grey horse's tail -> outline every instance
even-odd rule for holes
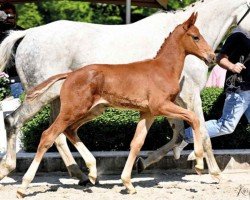
[[[42,94],[48,89],[56,82],[63,79],[66,79],[67,77],[71,72],[67,72],[69,73],[66,73],[55,75],[51,77],[45,81],[38,85],[33,88],[27,92],[26,100],[28,101],[32,101],[37,97]]]
[[[28,30],[23,30],[25,31],[11,31],[7,37],[3,40],[0,46],[0,72],[2,72],[4,70],[10,59],[11,58],[12,50],[15,44],[18,40],[22,38],[27,34]]]

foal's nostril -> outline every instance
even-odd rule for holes
[[[213,54],[211,54],[211,58],[212,62],[216,62],[216,56],[213,52]]]
[[[213,53],[211,53],[208,55],[207,62],[211,63],[216,62],[216,55]]]

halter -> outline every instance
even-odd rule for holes
[[[245,17],[249,14],[250,10],[250,7],[247,3],[248,9],[244,15],[242,17],[237,24],[237,26],[242,22]]]

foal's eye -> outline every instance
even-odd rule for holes
[[[192,35],[192,39],[196,42],[199,42],[200,38],[197,36]]]

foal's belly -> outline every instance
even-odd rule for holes
[[[123,109],[128,109],[142,111],[148,111],[148,101],[147,99],[135,98],[126,98],[126,97],[109,94],[107,94],[103,95],[103,97],[108,103],[111,107],[113,107]]]

